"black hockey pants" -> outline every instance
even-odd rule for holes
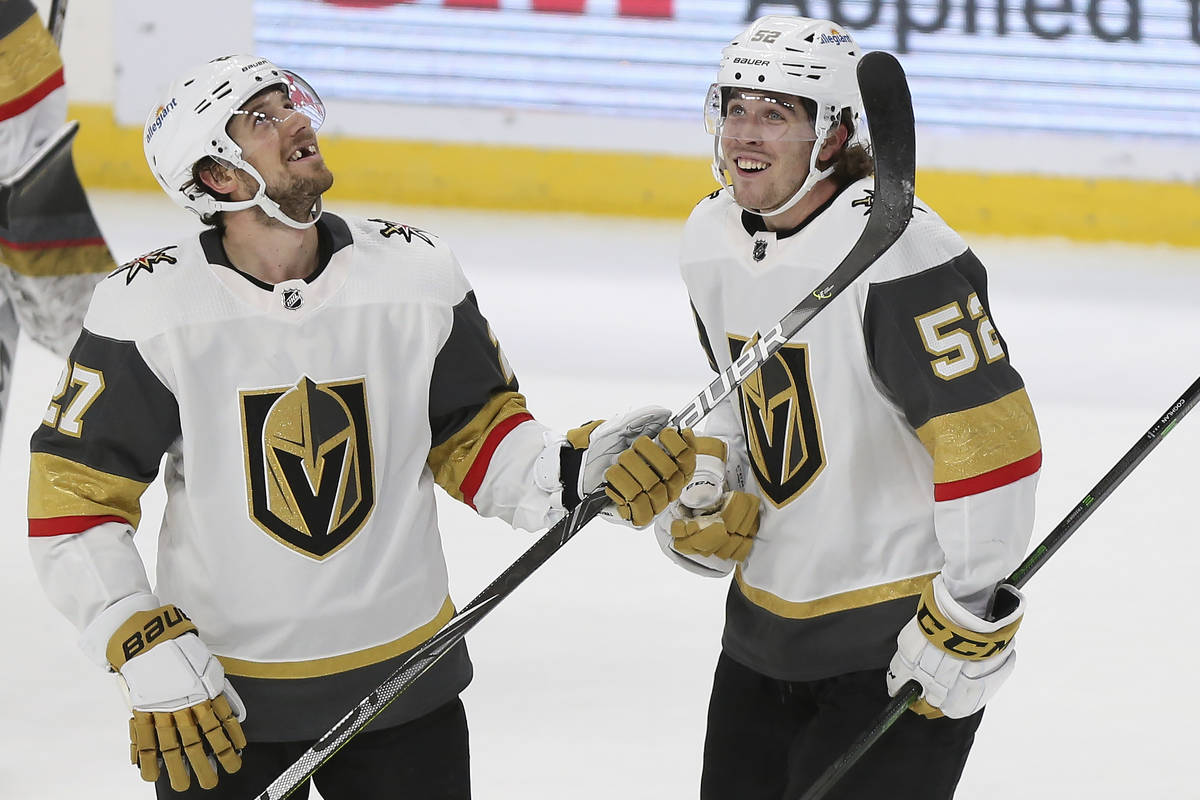
[[[324,800],[393,800],[397,798],[419,798],[423,800],[470,800],[468,733],[465,711],[460,699],[455,700],[411,722],[356,736],[314,774],[313,780]],[[249,742],[243,753],[243,763],[239,771],[231,775],[219,770],[219,782],[213,790],[202,790],[193,778],[191,789],[180,794],[172,790],[164,770],[155,786],[159,800],[249,800],[257,796],[311,746],[312,742]],[[307,800],[310,786],[307,782],[290,796],[288,800]]]
[[[701,800],[795,800],[864,732],[889,702],[883,669],[852,673],[809,682],[790,682],[768,678],[744,666],[722,653],[717,665],[708,715],[701,793]],[[968,718],[928,720],[912,712],[905,713],[825,796],[826,800],[948,800],[953,797],[983,711]]]

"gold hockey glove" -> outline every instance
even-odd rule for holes
[[[616,505],[621,518],[640,528],[648,525],[677,498],[695,470],[695,437],[690,428],[679,432],[673,428],[665,428],[654,441],[647,436],[640,436],[605,473],[607,484],[606,492]]]
[[[564,506],[572,509],[581,497],[606,481],[606,492],[615,505],[618,516],[636,527],[645,527],[674,500],[690,479],[695,467],[695,437],[689,429],[681,432],[673,428],[663,428],[672,413],[662,407],[646,407],[607,421],[594,421],[568,432],[561,473],[564,490]]]
[[[111,667],[118,672],[125,687],[133,714],[129,724],[132,763],[138,766],[143,780],[156,782],[164,765],[173,790],[183,791],[190,787],[193,772],[201,788],[213,788],[219,780],[214,761],[231,774],[241,767],[240,752],[247,744],[239,721],[245,719],[245,708],[232,686],[226,683],[222,666],[196,634],[196,628],[181,610],[168,604],[154,610],[135,613],[117,629],[109,641],[106,654]]]
[[[758,529],[760,500],[757,496],[739,491],[726,492],[719,507],[713,511],[692,516],[682,516],[689,514],[690,510],[682,506],[675,507],[681,516],[672,521],[670,531],[673,540],[672,547],[682,555],[714,556],[738,562],[743,561],[749,553]]]

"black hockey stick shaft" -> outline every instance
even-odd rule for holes
[[[1200,400],[1200,377],[1184,393],[1105,475],[1032,552],[1003,583],[1020,589],[1028,581],[1097,508],[1134,470],[1175,426]],[[921,696],[921,686],[916,680],[910,680],[905,684],[866,731],[852,744],[839,760],[830,765],[799,800],[819,800]]]
[[[915,146],[911,102],[905,76],[898,62],[889,54],[878,52],[865,55],[858,66],[858,79],[875,152],[875,191],[865,229],[844,259],[810,294],[667,423],[680,429],[696,424],[772,356],[796,333],[867,269],[900,237],[911,218],[915,176]],[[588,494],[565,518],[551,528],[429,640],[417,647],[403,665],[369,696],[365,698],[258,796],[258,800],[280,800],[287,796],[463,638],[467,632],[610,503],[602,486]]]
[[[52,0],[51,6],[48,15],[48,30],[54,42],[56,47],[61,47],[61,42],[68,0]]]

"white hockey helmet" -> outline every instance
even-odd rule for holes
[[[268,60],[248,55],[232,55],[219,58],[191,70],[169,87],[165,101],[150,112],[144,128],[144,152],[152,173],[169,196],[179,204],[203,217],[222,211],[236,211],[258,205],[270,216],[294,228],[304,229],[314,224],[321,214],[321,202],[318,198],[307,221],[294,220],[281,210],[278,204],[266,195],[265,180],[243,157],[241,149],[226,131],[227,124],[237,110],[256,94],[274,85],[283,86],[296,110],[308,117],[315,131],[325,119],[324,106],[311,86],[296,74],[278,67]],[[255,178],[259,186],[256,196],[246,201],[222,201],[208,194],[193,182],[193,166],[207,155],[233,168],[243,170]]]
[[[861,101],[856,70],[861,51],[848,30],[831,21],[787,16],[765,16],[755,21],[723,49],[717,80],[710,88],[705,105],[705,127],[714,137],[713,173],[719,183],[736,198],[732,185],[726,176],[721,142],[727,101],[734,90],[781,93],[811,100],[817,108],[813,124],[815,136],[806,138],[814,141],[808,178],[788,202],[769,212],[749,209],[764,216],[773,216],[789,210],[820,180],[832,174],[834,167],[818,168],[818,155],[822,144],[841,122],[843,109],[850,109],[853,130],[846,146],[856,141],[865,143],[865,125],[861,124]]]

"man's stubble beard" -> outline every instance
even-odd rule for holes
[[[305,222],[309,218],[311,210],[318,198],[332,187],[334,179],[331,171],[327,167],[318,175],[298,178],[276,196],[270,192],[267,193],[289,217]]]

